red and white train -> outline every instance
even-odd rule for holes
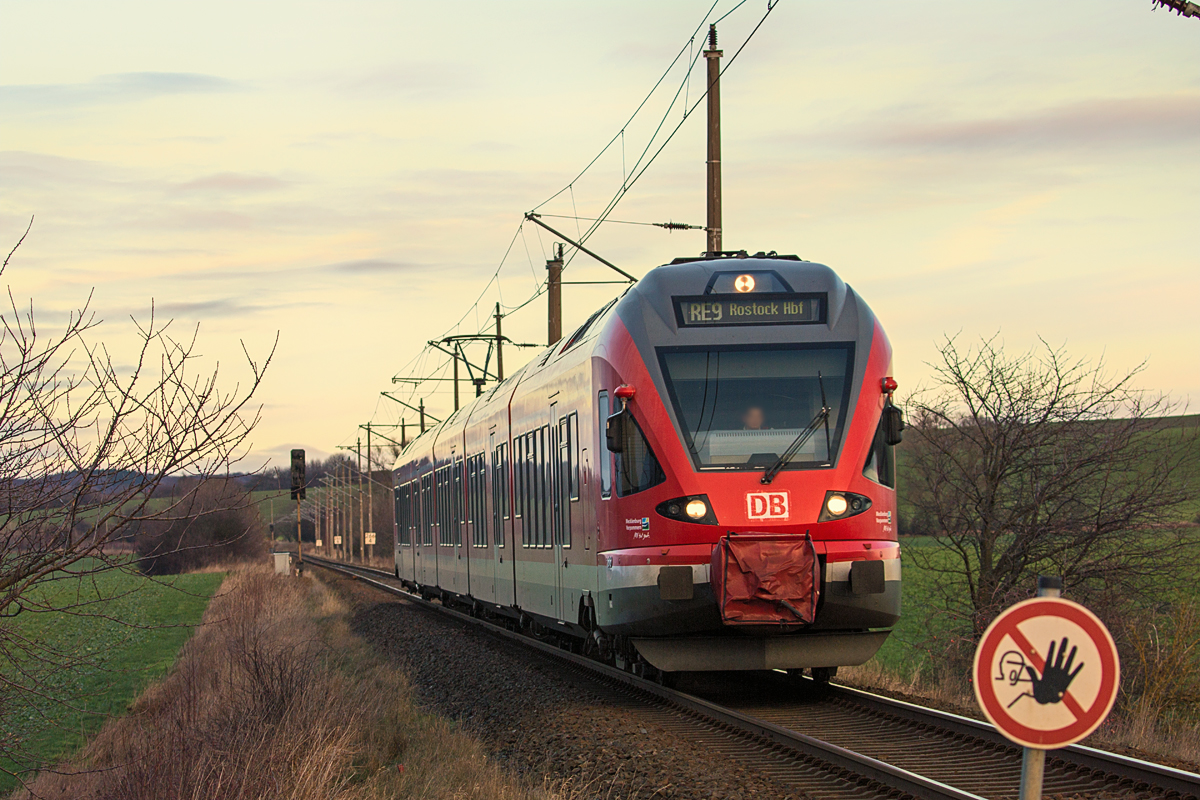
[[[420,593],[561,637],[604,658],[650,674],[722,670],[809,669],[819,678],[869,659],[883,643],[900,614],[900,550],[897,540],[894,452],[903,424],[892,399],[891,346],[867,304],[828,267],[789,256],[740,254],[678,260],[655,270],[515,374],[409,444],[395,464],[396,575]]]

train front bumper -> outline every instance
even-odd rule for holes
[[[899,548],[896,542],[816,542],[821,580],[815,620],[810,625],[728,625],[723,619],[711,580],[710,545],[675,548],[666,556],[657,548],[641,548],[605,554],[596,606],[597,622],[605,633],[629,637],[650,664],[667,671],[691,670],[782,669],[855,665],[865,662],[878,650],[900,617],[901,579]]]

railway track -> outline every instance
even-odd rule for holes
[[[647,706],[658,724],[819,798],[904,797],[963,800],[1016,797],[1022,752],[986,723],[845,687],[797,688],[796,681],[780,674],[764,680],[684,693],[420,598],[401,588],[390,572],[308,556],[309,561],[483,629],[537,651],[576,673],[584,675],[613,697]],[[1049,753],[1044,791],[1048,796],[1090,798],[1200,798],[1200,775],[1078,745]]]

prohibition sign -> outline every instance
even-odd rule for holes
[[[976,697],[985,715],[1007,738],[1028,748],[1055,749],[1077,742],[1092,733],[1110,713],[1119,687],[1119,662],[1114,641],[1105,626],[1091,611],[1076,603],[1056,597],[1040,597],[1020,602],[1001,613],[988,627],[975,654],[973,681]]]

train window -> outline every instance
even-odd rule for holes
[[[540,545],[541,527],[541,513],[540,490],[541,486],[540,471],[539,435],[540,431],[535,429],[528,435],[527,456],[529,502],[527,508],[527,521],[530,527],[530,545],[536,547]]]
[[[504,547],[504,529],[503,521],[509,519],[508,468],[506,458],[506,444],[502,443],[496,447],[494,452],[493,501],[495,513],[494,542],[497,547]]]
[[[525,540],[527,545],[536,547],[538,543],[539,529],[539,516],[537,460],[537,430],[526,434],[526,456],[524,465],[526,474],[526,498],[525,505],[527,534]]]
[[[462,526],[471,533],[471,545],[474,545],[475,527],[474,522],[477,504],[474,494],[475,490],[474,467],[473,458],[469,456],[463,460],[463,477],[462,481],[464,492],[460,494],[462,506]]]
[[[580,341],[581,341],[596,320],[604,314],[616,301],[615,298],[607,304],[595,312],[575,331],[562,349],[562,353],[568,350]]]
[[[402,488],[404,499],[404,514],[400,519],[400,523],[403,527],[403,543],[409,547],[414,543],[413,539],[415,511],[415,501],[418,496],[416,481],[405,484]]]
[[[435,491],[435,504],[436,520],[438,528],[438,545],[445,545],[449,525],[447,517],[448,503],[446,487],[447,469],[444,467],[435,471],[434,475]]]
[[[526,492],[527,496],[526,505],[526,523],[530,529],[529,538],[529,545],[537,547],[540,534],[540,504],[538,498],[539,479],[538,474],[538,431],[534,430],[527,435],[526,448]]]
[[[439,508],[442,510],[439,543],[444,546],[452,546],[454,542],[453,534],[454,530],[454,521],[457,517],[454,494],[454,482],[453,467],[449,465],[441,469],[442,477],[442,491],[439,500]]]
[[[412,528],[411,521],[413,510],[413,483],[405,483],[401,488],[401,495],[403,499],[403,514],[397,518],[399,527],[401,527],[402,539],[402,543],[406,546],[411,546],[412,542]]]
[[[473,459],[475,466],[474,473],[473,521],[475,529],[475,541],[478,546],[486,548],[489,538],[486,496],[486,486],[485,457],[484,453],[479,453]]]
[[[636,419],[631,416],[632,434],[625,443],[624,451],[615,455],[617,478],[617,492],[619,496],[626,496],[646,490],[665,481],[666,477],[660,463],[650,447]]]
[[[551,480],[551,463],[553,456],[549,426],[543,426],[538,432],[538,451],[539,461],[538,465],[539,479],[539,546],[544,547],[550,546]]]
[[[684,442],[698,469],[766,470],[801,437],[806,437],[786,468],[809,469],[828,467],[836,453],[849,410],[849,397],[852,387],[854,348],[851,342],[818,346],[663,348],[658,354]],[[830,409],[827,418],[820,415],[823,407]]]
[[[452,472],[454,480],[453,486],[454,496],[453,507],[455,511],[454,518],[455,525],[453,529],[453,544],[458,545],[462,542],[459,526],[465,524],[468,517],[464,481],[464,459],[457,459],[454,463]]]
[[[605,434],[605,424],[610,412],[610,404],[608,392],[604,390],[599,392],[598,402],[600,439],[598,449],[601,480],[601,498],[606,499],[611,496],[612,482],[612,456],[608,450]]]
[[[879,424],[863,470],[864,477],[891,488],[895,488],[895,448],[886,443],[884,422],[882,418]]]
[[[513,442],[514,447],[512,472],[515,486],[514,497],[514,514],[517,519],[523,518],[524,510],[524,504],[523,500],[524,486],[523,437],[516,437]]]
[[[575,460],[573,456],[574,442],[571,432],[571,423],[576,415],[572,414],[560,419],[558,430],[558,468],[553,495],[555,500],[553,511],[556,543],[569,548],[571,541],[570,494],[577,482],[571,475]]]
[[[516,516],[522,520],[522,546],[529,546],[530,518],[527,493],[528,489],[528,473],[526,460],[528,452],[527,447],[527,435],[522,435],[515,440],[515,448],[513,468],[516,481]]]
[[[578,414],[574,412],[569,415],[568,422],[568,435],[569,439],[567,480],[569,490],[568,494],[571,501],[578,501],[580,497],[580,447],[578,435]]]

